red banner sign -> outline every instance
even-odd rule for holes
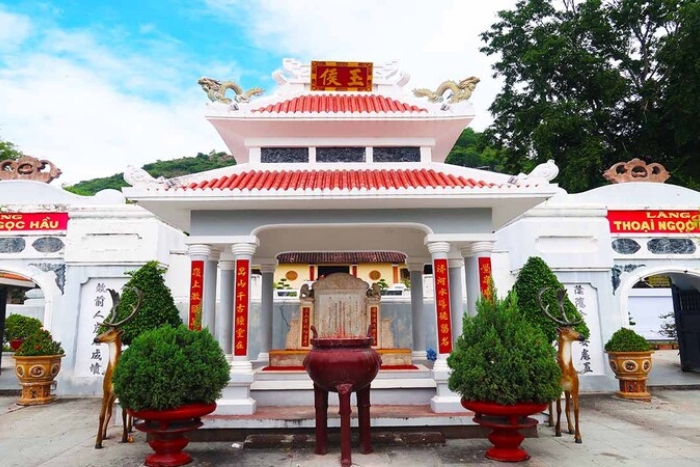
[[[345,62],[311,61],[311,90],[316,91],[372,91],[373,73],[373,63],[363,62]]]
[[[302,322],[301,333],[302,331],[301,340],[301,346],[305,348],[310,346],[310,324],[311,320],[310,318],[311,312],[310,307],[302,307]]]
[[[196,330],[201,330],[202,318],[202,302],[204,274],[204,261],[200,260],[192,260],[191,265],[190,294],[189,315],[189,329]]]
[[[49,212],[45,213],[0,213],[0,232],[27,231],[66,230],[69,218],[67,212]]]
[[[448,259],[435,259],[433,263],[433,272],[435,287],[435,301],[437,313],[437,326],[438,346],[440,354],[449,354],[452,349],[452,341],[450,307],[450,300],[448,270]]]
[[[609,221],[611,233],[662,233],[666,234],[681,233],[695,233],[700,232],[700,211],[658,210],[653,211],[609,211],[607,216]]]
[[[482,295],[486,298],[490,298],[491,294],[492,266],[490,257],[479,257],[478,260],[479,275],[480,289]]]
[[[248,318],[250,265],[250,261],[241,259],[236,261],[236,273],[234,309],[235,310],[234,339],[234,356],[247,356]]]
[[[374,306],[370,306],[370,329],[371,336],[373,340],[372,346],[376,346],[378,342],[378,307]]]

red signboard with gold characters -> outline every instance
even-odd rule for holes
[[[0,213],[0,232],[28,231],[66,230],[69,218],[68,212],[46,212],[44,213]]]
[[[486,298],[490,298],[491,294],[492,266],[490,257],[478,257],[478,264],[479,272],[480,290],[481,294]]]
[[[369,62],[342,62],[320,61],[311,61],[311,91],[372,91],[373,87],[373,63]]]
[[[201,330],[202,318],[202,301],[204,274],[204,261],[200,260],[192,260],[191,265],[190,294],[189,315],[189,329],[196,330]]]
[[[700,232],[700,211],[661,210],[637,211],[618,211],[612,210],[608,212],[608,219],[611,233],[653,233],[674,234],[691,232],[696,233]]]
[[[235,295],[234,306],[235,313],[234,316],[234,356],[247,356],[248,311],[249,293],[250,261],[246,259],[241,259],[236,261]]]
[[[448,263],[447,259],[434,259],[433,269],[435,286],[435,299],[437,311],[437,322],[438,352],[441,354],[447,354],[451,352],[452,348],[450,301],[448,271]]]

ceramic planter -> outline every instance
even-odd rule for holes
[[[178,408],[166,410],[146,410],[135,411],[127,409],[128,413],[135,419],[142,420],[134,426],[139,430],[149,434],[148,443],[155,452],[146,458],[145,465],[152,467],[175,467],[187,464],[192,460],[191,456],[182,450],[188,445],[189,440],[184,434],[202,426],[201,417],[213,412],[216,408],[216,403],[208,404],[196,403],[184,405]]]
[[[462,406],[475,413],[473,420],[480,425],[492,429],[487,438],[494,446],[487,450],[486,457],[495,461],[508,462],[519,462],[528,460],[531,456],[520,446],[525,436],[520,433],[520,429],[535,427],[539,421],[528,416],[541,412],[547,408],[548,403],[523,403],[512,405],[503,405],[491,402],[469,401],[462,399]]]
[[[615,394],[622,398],[636,400],[651,401],[651,395],[647,390],[646,383],[652,367],[652,357],[653,351],[646,351],[644,352],[607,352],[610,367],[619,381],[619,390]]]
[[[16,404],[26,406],[48,404],[56,398],[51,393],[51,387],[55,378],[61,369],[61,360],[65,355],[35,356],[15,356],[15,373],[19,379],[22,390],[20,398]]]

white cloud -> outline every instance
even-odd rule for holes
[[[242,55],[240,65],[231,59],[224,63],[212,57],[192,57],[184,46],[157,24],[144,24],[131,36],[117,25],[113,29],[61,30],[40,19],[0,12],[0,138],[15,143],[23,152],[52,161],[64,171],[59,183],[67,183],[119,173],[129,164],[137,165],[226,148],[216,132],[203,116],[206,97],[195,83],[200,76],[239,80],[242,74],[257,75]],[[512,7],[512,0],[491,0],[485,7],[461,0],[441,1],[361,0],[341,2],[298,0],[291,2],[264,0],[255,3],[230,0],[208,0],[217,20],[226,17],[249,32],[249,37],[211,37],[213,41],[237,40],[259,53],[303,59],[376,61],[399,60],[402,68],[413,76],[407,88],[436,88],[443,80],[458,80],[475,74],[483,79],[471,99],[478,114],[472,126],[479,131],[491,122],[487,109],[501,85],[490,78],[490,60],[477,50],[483,45],[478,36],[496,20],[495,11]]]
[[[31,22],[26,16],[7,13],[0,9],[0,52],[12,52],[28,38],[32,31]]]
[[[492,78],[491,64],[493,60],[478,51],[484,44],[478,36],[497,21],[496,11],[513,8],[513,0],[494,0],[479,3],[460,0],[441,1],[407,0],[356,0],[352,2],[330,2],[326,0],[296,0],[292,2],[265,0],[253,4],[231,0],[209,0],[208,5],[237,23],[242,17],[253,31],[251,35],[260,47],[285,56],[307,60],[346,60],[382,62],[397,59],[402,69],[412,76],[407,88],[436,88],[444,80],[460,80],[470,76],[479,76],[481,80],[471,100],[477,113],[472,126],[480,131],[493,121],[487,110],[502,84]]]

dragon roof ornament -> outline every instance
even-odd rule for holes
[[[23,156],[15,160],[10,159],[0,162],[0,180],[31,180],[46,183],[50,183],[61,175],[61,170],[56,167],[53,163],[47,160],[40,160],[31,156]]]
[[[603,173],[604,178],[614,184],[618,183],[637,182],[649,182],[664,183],[670,176],[669,172],[660,163],[654,163],[648,164],[639,158],[635,158],[627,162],[619,162]]]
[[[412,90],[415,97],[427,97],[429,101],[434,103],[443,102],[445,93],[451,90],[451,94],[446,102],[448,104],[455,104],[459,102],[468,100],[471,96],[476,86],[481,80],[477,77],[472,76],[459,82],[451,81],[446,81],[439,85],[435,92],[424,88]]]
[[[260,95],[264,93],[264,89],[257,87],[250,88],[246,91],[233,81],[220,81],[207,77],[203,77],[198,80],[198,83],[206,93],[208,98],[213,102],[219,102],[225,104],[232,104],[233,100],[225,95],[228,90],[232,90],[235,94],[234,99],[236,103],[249,103],[252,97]]]

